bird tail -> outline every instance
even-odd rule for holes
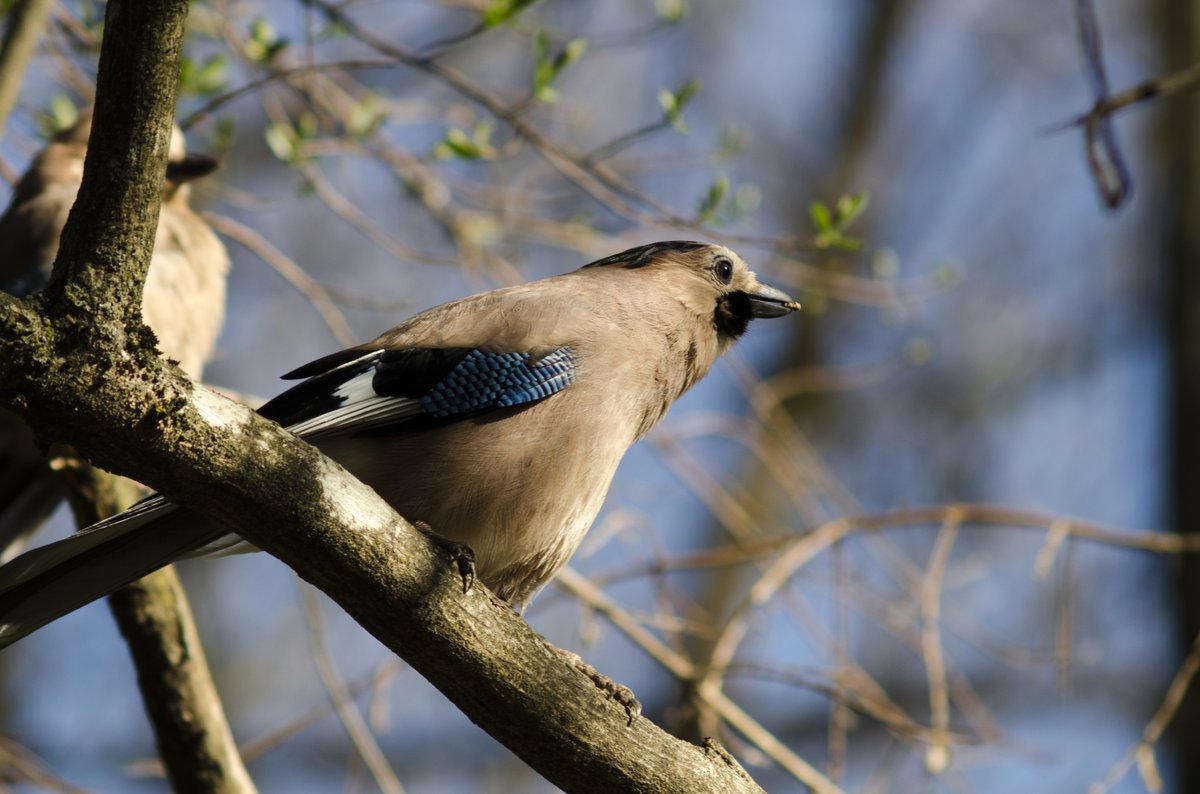
[[[27,547],[32,538],[54,511],[63,498],[62,486],[55,480],[44,460],[38,460],[34,466],[17,467],[9,464],[17,461],[2,460],[0,464],[0,564],[7,563]]]
[[[198,514],[175,506],[156,496],[143,501],[129,510],[64,539],[29,551],[0,568],[0,649],[50,622],[162,567],[226,534],[227,530],[213,524]]]
[[[9,411],[0,410],[0,563],[7,562],[22,551],[36,532],[55,509],[62,499],[62,491],[42,452],[36,446],[33,433],[21,419]]]

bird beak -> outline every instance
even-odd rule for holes
[[[181,184],[207,175],[217,169],[220,161],[210,155],[188,153],[183,159],[168,162],[166,172],[167,181],[176,184]]]
[[[758,285],[753,292],[745,292],[750,304],[752,316],[756,318],[771,318],[784,316],[800,308],[800,304],[782,291],[766,285]]]

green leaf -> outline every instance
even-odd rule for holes
[[[906,341],[903,351],[904,357],[908,363],[919,366],[928,364],[933,358],[936,352],[931,341],[925,337],[915,336]]]
[[[196,76],[196,86],[201,94],[214,94],[224,89],[228,81],[229,61],[226,53],[222,52],[214,55],[205,61]]]
[[[830,232],[833,228],[832,215],[828,207],[820,201],[813,201],[810,205],[810,214],[814,224],[815,229],[820,233]]]
[[[280,160],[286,163],[292,163],[298,160],[299,154],[298,140],[295,130],[292,126],[283,124],[274,124],[267,127],[264,132],[264,139],[274,155]]]
[[[539,30],[535,35],[533,43],[534,60],[533,83],[534,96],[541,101],[553,102],[556,95],[550,85],[554,77],[553,68],[549,54],[549,38],[545,30]]]
[[[483,11],[481,20],[484,27],[489,28],[496,27],[509,21],[535,2],[537,0],[491,0]]]
[[[215,130],[210,140],[209,150],[211,154],[222,155],[228,152],[232,146],[235,124],[233,118],[228,116],[221,116],[217,121]]]
[[[700,203],[698,210],[699,222],[706,223],[711,221],[716,215],[729,189],[729,183],[726,177],[719,177],[709,188]]]
[[[559,60],[560,61],[559,70],[560,70],[580,59],[586,51],[588,46],[587,38],[577,37],[568,41]]]
[[[846,229],[864,212],[869,203],[869,193],[863,192],[855,195],[843,195],[837,200],[836,208],[839,228]]]
[[[78,121],[79,113],[72,99],[63,93],[55,93],[51,99],[49,110],[49,133],[54,134],[64,131],[72,126]]]
[[[655,6],[658,16],[664,21],[668,23],[678,23],[689,13],[690,9],[687,0],[656,0]]]
[[[493,128],[490,122],[486,121],[476,124],[472,136],[457,128],[448,129],[442,140],[434,149],[434,155],[440,159],[488,160],[496,158],[496,151],[490,140]]]
[[[699,81],[691,78],[673,92],[663,88],[659,93],[659,100],[668,121],[680,132],[687,132],[687,125],[682,119],[682,111],[699,90]]]
[[[950,262],[940,262],[934,268],[930,278],[931,283],[936,287],[940,289],[948,289],[958,284],[961,279],[961,273]]]
[[[278,159],[289,164],[293,164],[308,158],[304,151],[304,143],[316,133],[318,125],[316,117],[310,113],[304,113],[292,124],[273,124],[264,129],[264,137],[268,146]]]
[[[248,38],[244,48],[247,57],[253,61],[260,63],[269,63],[290,44],[286,39],[280,39],[276,31],[269,21],[259,17],[251,25]]]
[[[378,101],[375,95],[369,93],[353,107],[346,123],[347,130],[355,139],[363,139],[376,130],[385,118],[385,114],[380,111]]]
[[[194,59],[186,57],[181,61],[180,80],[180,89],[182,93],[210,96],[223,91],[228,81],[228,58],[225,53],[220,52],[211,56],[201,63],[197,63]]]
[[[543,29],[534,36],[534,55],[533,92],[536,99],[550,104],[557,100],[559,94],[552,84],[564,69],[583,55],[587,48],[587,40],[583,38],[572,39],[559,51],[554,54],[551,50],[551,42],[548,34]]]
[[[849,228],[861,215],[869,204],[869,195],[865,192],[857,194],[847,194],[838,198],[832,210],[822,202],[813,201],[810,206],[810,212],[816,233],[814,243],[817,247],[838,249],[846,251],[858,251],[862,246],[862,241],[850,236],[846,233]]]
[[[730,159],[747,150],[750,144],[750,134],[747,128],[738,124],[728,124],[721,129],[718,147],[715,156],[718,161]]]

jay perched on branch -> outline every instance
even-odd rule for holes
[[[155,244],[143,292],[143,318],[158,338],[162,353],[174,360],[194,379],[200,379],[204,365],[212,354],[224,319],[228,255],[223,245],[205,221],[189,207],[189,181],[212,172],[218,163],[210,157],[186,153],[183,133],[173,127]],[[80,187],[91,124],[91,110],[84,110],[74,125],[56,135],[38,155],[16,185],[8,208],[0,218],[0,290],[23,297],[41,289],[49,279],[65,223]],[[0,562],[6,562],[20,552],[62,499],[63,490],[28,426],[15,415],[0,408]]]
[[[673,401],[707,373],[717,357],[745,332],[752,319],[784,316],[799,307],[784,292],[761,284],[738,255],[721,246],[692,242],[660,242],[625,251],[556,277],[460,299],[423,312],[365,344],[315,360],[283,377],[304,380],[263,406],[259,412],[307,440],[373,488],[406,519],[427,524],[443,539],[472,548],[477,578],[513,605],[524,605],[570,558],[598,513],[616,469],[626,450],[661,419]],[[42,625],[176,559],[254,548],[198,513],[153,496],[125,512],[66,539],[26,553],[0,569],[0,646],[14,642]]]

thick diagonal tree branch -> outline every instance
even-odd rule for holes
[[[304,442],[243,407],[195,384],[156,356],[137,309],[151,241],[177,70],[177,41],[164,43],[140,39],[119,42],[120,57],[104,61],[98,83],[95,128],[80,196],[64,237],[54,281],[42,296],[23,301],[0,295],[0,401],[22,412],[43,439],[67,441],[96,463],[154,486],[179,503],[207,513],[281,559],[337,601],[365,628],[414,666],[475,721],[557,785],[570,791],[723,792],[760,791],[748,775],[717,747],[702,748],[674,739],[643,718],[627,724],[626,713],[551,649],[520,617],[481,587],[463,595],[459,579],[428,540],[414,530],[371,490]],[[110,2],[108,38],[121,34],[111,23],[144,14],[143,22],[176,13],[175,21],[162,22],[163,37],[178,36],[182,0],[136,3]]]

